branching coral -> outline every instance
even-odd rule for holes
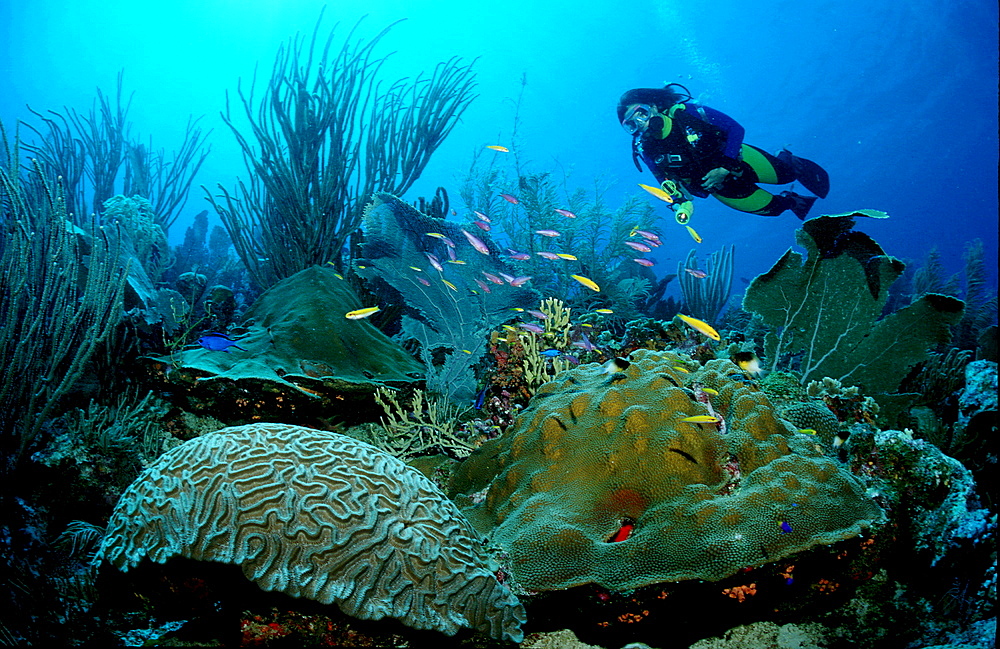
[[[466,439],[459,419],[460,411],[453,403],[433,396],[426,396],[422,390],[415,389],[407,402],[402,401],[395,391],[380,386],[375,393],[375,398],[386,414],[380,421],[381,430],[372,436],[372,444],[390,454],[405,461],[419,456],[437,452],[443,452],[458,458],[465,458],[475,447]]]
[[[430,77],[398,81],[384,89],[376,79],[386,57],[376,58],[374,52],[389,26],[369,41],[352,41],[353,31],[338,50],[333,47],[334,33],[320,41],[321,15],[310,41],[296,37],[279,51],[262,100],[237,90],[256,145],[236,128],[234,115],[227,109],[224,119],[238,139],[252,181],[249,187],[242,182],[233,194],[223,188],[218,200],[209,197],[229,231],[237,251],[256,281],[265,288],[307,267],[331,262],[343,271],[343,251],[360,228],[364,204],[376,191],[402,195],[416,181],[431,157],[474,97],[472,68],[454,59],[438,65]]]
[[[0,383],[0,453],[5,461],[9,456],[23,457],[45,421],[55,413],[60,400],[83,375],[84,367],[99,345],[114,330],[120,318],[127,269],[119,266],[120,239],[116,228],[94,226],[90,234],[73,227],[59,192],[46,179],[46,172],[36,163],[27,177],[19,177],[17,170],[18,150],[16,141],[12,149],[4,146],[6,166],[0,164],[0,220],[8,225],[0,236],[0,275],[4,289],[0,294],[0,367],[17,379]]]
[[[689,315],[714,323],[729,300],[733,276],[733,257],[735,246],[731,245],[712,253],[708,260],[705,272],[707,276],[700,278],[686,271],[686,269],[699,270],[697,261],[696,250],[692,248],[685,260],[678,262],[677,278],[684,298],[684,307]]]

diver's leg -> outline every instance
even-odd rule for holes
[[[750,167],[756,176],[756,181],[768,184],[787,184],[797,180],[796,172],[788,160],[772,155],[752,145],[742,144],[741,154],[743,162]]]
[[[822,199],[828,195],[830,188],[830,181],[827,172],[818,164],[810,160],[796,156],[784,148],[778,155],[776,159],[786,164],[793,170],[796,180],[802,184],[806,189]]]
[[[791,210],[798,218],[804,220],[816,198],[812,197],[804,197],[791,192],[784,192],[779,195],[774,195],[754,185],[752,191],[729,191],[734,189],[728,182],[723,191],[726,195],[719,192],[713,192],[713,196],[728,207],[741,211],[761,216],[777,216],[787,210]]]

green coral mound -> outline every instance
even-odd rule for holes
[[[244,321],[250,332],[237,343],[247,351],[231,348],[228,353],[199,348],[182,352],[179,359],[181,369],[205,374],[203,381],[228,379],[234,381],[251,379],[279,384],[308,392],[322,387],[351,392],[370,392],[378,385],[389,383],[415,383],[423,375],[423,367],[395,342],[365,320],[350,320],[345,317],[346,312],[364,307],[345,280],[339,278],[333,269],[311,267],[283,280],[263,293],[247,312]]]
[[[925,294],[904,308],[881,319],[890,286],[905,269],[905,264],[887,254],[864,233],[853,231],[854,216],[869,216],[862,212],[810,219],[796,233],[796,242],[807,251],[807,258],[789,249],[768,272],[753,279],[746,292],[742,308],[758,315],[771,329],[765,340],[765,349],[774,370],[787,369],[790,362],[797,362],[803,384],[811,379],[830,377],[862,387],[866,394],[893,393],[911,368],[928,357],[928,349],[951,338],[949,327],[961,320],[964,303],[947,295]]]
[[[670,352],[638,350],[623,371],[611,372],[603,365],[589,364],[563,373],[542,388],[505,436],[483,446],[456,470],[450,490],[473,522],[510,556],[513,575],[525,589],[552,590],[593,583],[618,591],[684,579],[721,580],[745,567],[773,562],[810,548],[854,537],[883,517],[880,508],[866,495],[863,486],[837,462],[823,455],[811,436],[797,434],[791,425],[779,419],[764,392],[748,384],[730,361],[716,359],[690,374],[676,370],[687,360]],[[685,421],[688,417],[715,414],[722,424]]]

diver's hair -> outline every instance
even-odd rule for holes
[[[627,91],[620,98],[617,107],[617,113],[619,124],[623,120],[627,107],[632,104],[641,103],[654,105],[658,110],[663,111],[678,103],[686,102],[692,99],[690,94],[684,86],[676,83],[670,83],[661,88],[638,88]]]

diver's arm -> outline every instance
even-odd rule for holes
[[[741,149],[746,130],[731,117],[710,107],[700,106],[698,112],[707,122],[721,131],[726,139],[725,143],[720,153],[728,159],[737,163],[732,170],[736,169],[741,156]],[[728,165],[719,165],[728,167]]]

